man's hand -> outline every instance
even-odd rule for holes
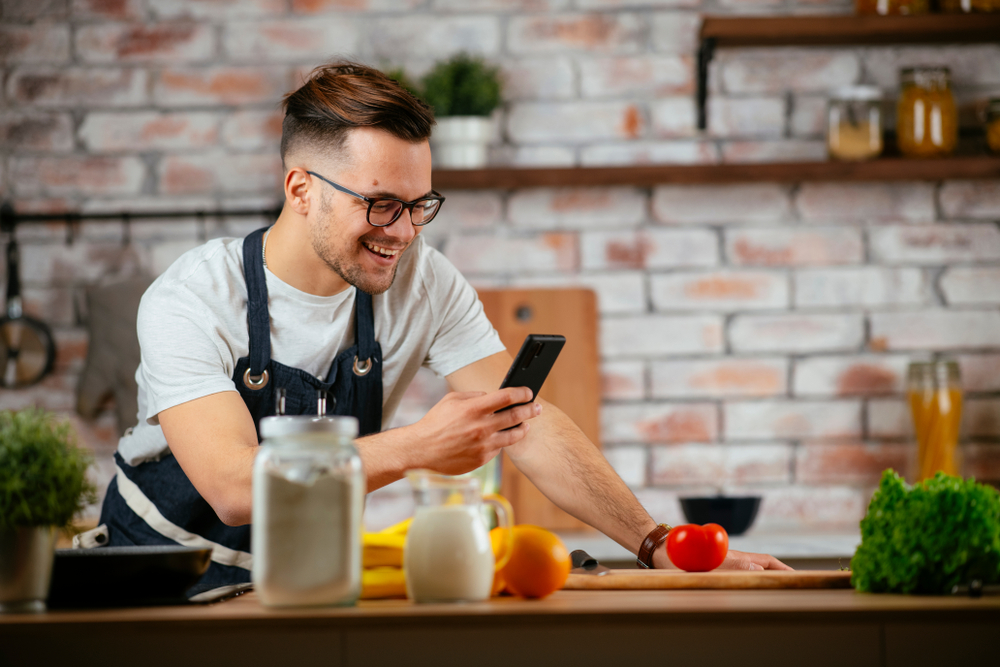
[[[420,420],[411,427],[418,438],[413,467],[429,468],[444,474],[463,474],[481,466],[496,456],[502,448],[512,445],[523,439],[530,428],[527,421],[541,414],[541,404],[531,403],[532,395],[530,389],[523,387],[513,387],[489,393],[479,392],[450,392]],[[526,404],[498,413],[501,409],[520,403]]]
[[[729,550],[725,559],[718,569],[747,570],[791,570],[793,569],[772,556],[764,554],[751,553]]]

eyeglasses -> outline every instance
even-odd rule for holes
[[[306,172],[329,184],[337,190],[362,200],[368,203],[367,218],[368,223],[376,227],[385,227],[390,225],[398,219],[404,210],[409,210],[412,224],[416,226],[422,226],[428,224],[438,213],[445,197],[432,190],[432,196],[420,198],[412,202],[408,202],[394,198],[370,198],[355,192],[330,180],[315,172],[310,171]]]

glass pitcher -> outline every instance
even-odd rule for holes
[[[914,362],[909,365],[907,389],[918,447],[916,482],[932,477],[939,471],[952,475],[959,474],[959,464],[956,451],[958,442],[963,400],[958,363],[952,361],[937,361],[933,362]]]
[[[502,497],[494,494],[482,496],[480,481],[475,477],[453,477],[420,468],[406,473],[413,488],[416,508],[413,521],[408,531],[404,549],[404,567],[408,597],[418,602],[472,601],[487,600],[490,596],[495,572],[505,565],[511,552],[513,513],[509,503]],[[495,560],[488,528],[483,514],[483,502],[495,508],[505,541],[500,560]]]

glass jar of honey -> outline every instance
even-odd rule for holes
[[[950,154],[955,148],[958,138],[958,120],[956,103],[950,87],[950,70],[945,67],[914,67],[901,70],[901,88],[897,111],[897,139],[900,152],[908,157],[932,157]]]
[[[987,13],[1000,11],[1000,0],[939,0],[940,10],[944,13],[970,13],[974,12]]]
[[[993,98],[989,100],[986,110],[986,136],[989,149],[995,154],[1000,155],[1000,98]]]
[[[872,159],[880,155],[883,149],[881,110],[882,92],[875,86],[853,86],[839,89],[833,92],[829,101],[827,119],[827,142],[828,152],[831,159],[846,161],[859,161]]]
[[[908,15],[925,14],[929,12],[929,0],[855,0],[855,12],[860,15]]]
[[[959,463],[957,453],[963,398],[958,364],[954,361],[912,362],[908,368],[907,390],[918,448],[914,483],[932,477],[939,471],[952,475],[959,474]]]

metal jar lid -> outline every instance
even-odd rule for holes
[[[260,433],[263,438],[278,438],[301,434],[315,434],[322,433],[333,434],[339,437],[352,439],[356,438],[359,430],[358,420],[352,416],[332,416],[328,417],[312,416],[296,416],[282,415],[262,418],[260,422]]]

